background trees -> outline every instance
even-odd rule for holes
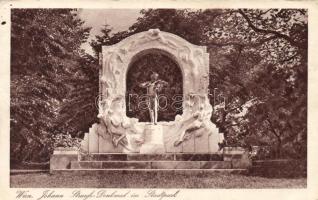
[[[215,70],[215,78],[219,77],[221,81],[217,81],[215,86],[226,92],[226,109],[216,110],[215,121],[219,121],[220,127],[224,127],[229,142],[234,143],[240,138],[242,143],[248,144],[266,144],[272,147],[273,156],[279,157],[284,156],[295,156],[302,157],[306,156],[307,88],[307,18],[305,10],[268,9],[270,10],[233,10],[214,20],[215,27],[208,31],[210,36],[208,43],[213,46],[220,47],[226,51],[225,55],[228,59],[228,66],[220,66],[221,71]],[[223,72],[228,69],[235,70],[236,74],[230,71]],[[227,63],[221,61],[220,65]],[[215,50],[220,51],[220,48]]]
[[[114,44],[133,34],[155,28],[176,34],[194,44],[207,46],[210,54],[210,100],[215,109],[211,120],[225,133],[228,145],[236,146],[264,145],[269,146],[273,157],[306,157],[307,131],[307,47],[308,40],[307,10],[299,9],[269,9],[265,10],[247,9],[215,9],[199,10],[153,9],[141,10],[142,16],[128,30],[114,33],[108,25],[101,27],[103,32],[90,43],[95,53],[95,56],[86,55],[79,46],[86,41],[90,29],[83,26],[83,21],[78,18],[72,9],[12,9],[11,94],[11,159],[16,160],[47,160],[58,136],[69,134],[73,137],[80,137],[96,119],[95,99],[98,93],[98,70],[97,57],[102,45]],[[59,145],[72,145],[73,138]]]
[[[95,58],[85,57],[80,47],[81,43],[85,42],[88,36],[90,28],[83,27],[83,21],[78,18],[74,10],[68,9],[12,9],[11,50],[11,91],[10,124],[11,157],[12,161],[35,161],[48,160],[49,156],[55,143],[55,137],[60,134],[65,135],[68,133],[77,133],[87,128],[96,115],[94,116],[95,109],[85,109],[75,104],[76,96],[86,100],[85,104],[94,104],[94,99],[85,99],[86,85],[92,93],[89,96],[94,93],[97,87],[96,77],[98,72],[94,70]],[[86,113],[87,120],[81,121],[82,126],[72,124],[72,120],[81,120]],[[61,121],[65,115],[68,115],[68,120]],[[65,114],[66,109],[73,106],[75,106]],[[75,98],[71,95],[76,93]],[[72,143],[72,138],[68,142]]]

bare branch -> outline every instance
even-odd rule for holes
[[[250,27],[256,32],[258,32],[266,34],[272,34],[276,36],[284,39],[290,43],[291,45],[296,46],[302,48],[303,48],[303,45],[298,43],[295,41],[289,36],[278,32],[273,30],[267,30],[259,28],[255,26],[247,15],[240,9],[239,8],[239,12],[247,22]]]
[[[263,15],[267,13],[273,9],[269,9],[264,12],[261,12],[261,15]]]
[[[254,43],[247,43],[231,42],[224,42],[226,43],[219,42],[219,43],[214,41],[208,42],[207,45],[211,45],[220,47],[227,46],[236,46],[244,48],[245,47],[256,47],[260,46],[266,42],[270,41],[271,40],[279,38],[278,36],[274,35],[275,36],[271,36]]]
[[[271,132],[280,140],[280,135],[275,129],[273,126],[273,125],[269,118],[266,119],[266,120],[269,124]]]
[[[298,52],[293,55],[287,58],[280,61],[280,63],[286,62],[292,60],[293,59],[298,55],[300,54]]]

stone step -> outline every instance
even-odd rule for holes
[[[171,176],[179,174],[185,175],[189,175],[193,176],[198,175],[213,175],[217,173],[236,174],[247,174],[249,170],[245,169],[57,169],[49,171],[51,174],[60,175],[65,175],[69,174],[76,175],[92,175],[94,176],[111,174],[116,173],[121,173],[127,175],[132,174],[136,175],[137,174],[150,174],[153,176],[159,176],[163,174],[171,174]]]
[[[79,160],[82,161],[160,161],[158,160],[165,161],[223,161],[223,155],[221,154],[198,154],[182,153],[172,154],[174,153],[160,154],[108,154],[104,154],[96,153],[94,154],[79,154]]]
[[[231,169],[232,165],[231,161],[71,161],[71,169]]]

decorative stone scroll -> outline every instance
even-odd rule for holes
[[[209,102],[208,94],[209,76],[209,55],[206,51],[206,47],[194,45],[176,35],[155,29],[150,30],[133,35],[112,46],[102,46],[102,66],[100,74],[100,84],[99,113],[100,123],[94,125],[86,135],[82,144],[82,149],[90,153],[110,153],[114,152],[121,153],[147,153],[147,149],[150,149],[148,153],[190,152],[211,153],[218,151],[218,143],[223,141],[223,134],[219,133],[217,128],[211,121],[212,107]],[[126,116],[126,104],[125,100],[126,86],[126,76],[131,63],[139,57],[154,51],[159,51],[167,55],[177,63],[181,70],[183,79],[183,115],[177,115],[174,121],[168,122],[161,122],[155,127],[149,128],[148,124]],[[149,137],[152,138],[162,138],[161,141],[147,143],[147,137],[151,134],[162,134],[162,137]],[[158,144],[163,144],[157,148]]]

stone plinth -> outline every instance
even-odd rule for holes
[[[70,169],[71,167],[71,162],[74,161],[78,161],[78,152],[76,149],[70,148],[57,148],[56,150],[55,148],[53,155],[51,155],[50,160],[50,171],[64,169]]]
[[[141,146],[140,149],[140,153],[145,154],[158,154],[163,153],[165,152],[163,140],[163,129],[161,125],[156,125],[148,124],[145,126],[144,133],[144,142]]]
[[[95,154],[79,154],[79,160],[82,161],[156,161],[160,160],[167,161],[223,161],[223,157],[222,154],[195,154],[179,153],[175,153],[153,154],[149,154],[131,153],[127,154],[115,153],[99,153]]]
[[[250,158],[249,157],[249,152],[245,149],[241,147],[224,147],[223,152],[223,157],[224,161],[231,161],[232,163],[232,168],[237,169],[243,169],[248,168],[252,166],[252,162]]]
[[[132,171],[136,172],[139,171],[152,172],[164,170],[164,171],[183,170],[196,170],[203,173],[206,172],[245,172],[249,167],[245,162],[245,158],[237,159],[231,159],[223,160],[223,154],[212,154],[208,153],[202,154],[174,153],[153,154],[153,153],[148,154],[132,153],[127,154],[117,153],[100,154],[98,153],[86,154],[78,153],[78,159],[68,160],[65,162],[61,160],[62,167],[51,167],[51,173],[64,172],[70,172],[75,173],[80,171],[84,174],[92,173],[96,175],[100,173],[118,171]],[[152,144],[156,146],[160,144]],[[54,162],[50,163],[54,165]]]
[[[70,164],[72,169],[231,169],[231,161],[74,161]]]
[[[159,144],[163,145],[163,130],[161,125],[154,125],[150,124],[145,126],[144,134],[145,144]]]

